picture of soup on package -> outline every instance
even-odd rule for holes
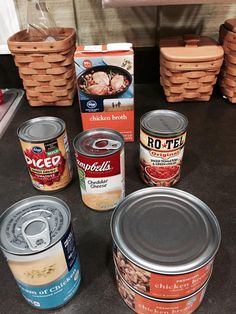
[[[125,141],[130,142],[134,141],[134,88],[133,55],[132,44],[128,43],[114,44],[88,46],[79,46],[76,51],[74,56],[77,78],[77,84],[82,122],[84,130],[95,128],[102,128],[106,127],[111,128],[121,133],[124,137]]]

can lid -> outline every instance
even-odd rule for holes
[[[34,196],[22,200],[14,204],[5,211],[0,217],[0,247],[5,251],[17,255],[30,255],[50,247],[60,240],[67,230],[70,223],[70,210],[66,203],[56,197],[46,196]]]
[[[56,117],[46,116],[42,116],[44,117],[40,117],[28,120],[21,124],[17,131],[18,137],[22,140],[27,142],[36,143],[51,140],[59,136],[65,129],[65,122],[61,119]]]
[[[83,155],[90,157],[102,157],[111,155],[120,150],[124,145],[124,140],[122,135],[118,132],[112,129],[106,128],[96,128],[79,133],[75,138],[73,143],[75,151]]]
[[[200,268],[210,261],[217,252],[220,242],[221,236],[220,227],[216,217],[207,205],[193,195],[177,189],[171,188],[150,187],[134,192],[121,201],[114,212],[111,221],[111,230],[113,239],[116,245],[123,255],[135,264],[149,271],[164,274],[178,274],[191,272]]]
[[[154,110],[148,112],[141,117],[141,127],[149,133],[154,135],[163,136],[176,136],[182,133],[187,129],[188,123],[188,119],[182,114],[178,112],[171,110]]]

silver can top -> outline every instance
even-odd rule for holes
[[[106,128],[98,128],[89,130],[80,133],[76,136],[73,143],[75,151],[82,155],[90,157],[102,157],[111,155],[119,151],[123,148],[124,144],[124,140],[122,135],[118,132],[112,129]]]
[[[28,120],[21,124],[17,131],[18,137],[23,141],[33,143],[43,142],[54,139],[61,135],[64,132],[65,128],[65,122],[61,119],[56,117],[46,116],[42,116],[44,117],[40,117]]]
[[[171,110],[154,110],[148,112],[142,116],[140,121],[141,125],[141,128],[146,131],[150,134],[162,137],[167,136],[175,136],[179,135],[185,131],[186,131],[188,124],[188,119],[182,114],[178,112]]]
[[[70,210],[66,203],[56,197],[48,196],[34,196],[22,200],[14,204],[5,211],[0,217],[0,246],[2,250],[15,255],[28,255],[43,251],[58,242],[63,236],[69,227],[71,218],[70,214]]]
[[[179,274],[191,272],[200,268],[210,261],[217,252],[220,242],[221,236],[220,227],[216,217],[207,205],[193,195],[177,189],[171,188],[150,187],[135,192],[127,196],[124,200],[119,203],[112,216],[111,223],[111,230],[113,239],[116,245],[123,255],[135,264],[149,271],[164,274]]]

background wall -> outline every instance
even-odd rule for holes
[[[158,43],[158,39],[165,36],[187,33],[195,33],[207,35],[217,39],[219,26],[222,23],[227,19],[236,17],[236,4],[189,5],[173,6],[149,7],[122,8],[114,9],[102,9],[102,0],[47,0],[48,6],[54,17],[58,26],[77,27],[78,41],[81,44],[95,44],[109,42],[115,42],[126,41],[133,42],[135,47],[153,47]],[[26,27],[26,7],[27,1],[23,0],[14,0],[16,5],[20,22],[22,28]]]

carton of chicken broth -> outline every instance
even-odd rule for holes
[[[105,127],[114,129],[118,131],[123,135],[126,142],[130,142],[134,141],[134,73],[133,75],[134,64],[133,60],[134,56],[131,43],[116,43],[112,44],[87,46],[81,46],[77,47],[74,57],[76,70],[78,91],[83,128],[85,130],[93,128],[101,128]]]

